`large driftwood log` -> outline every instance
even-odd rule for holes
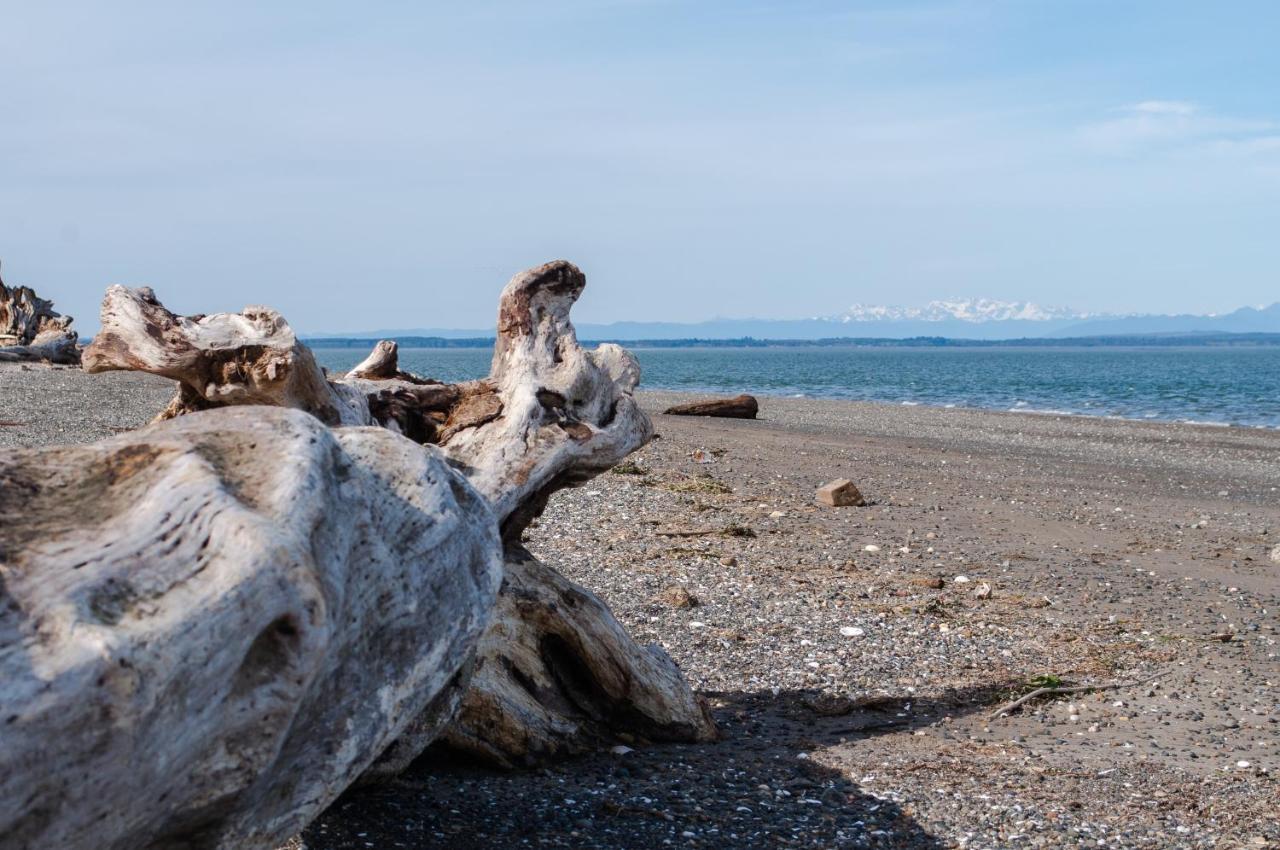
[[[585,287],[585,275],[573,264],[558,260],[514,276],[500,297],[497,343],[489,378],[452,385],[412,377],[398,370],[393,343],[379,342],[371,356],[345,377],[329,379],[277,311],[253,306],[238,314],[180,317],[163,307],[150,289],[110,288],[102,305],[102,329],[83,354],[86,371],[139,370],[178,381],[179,393],[160,418],[221,406],[263,404],[303,409],[330,425],[379,423],[422,443],[439,444],[492,503],[508,539],[514,539],[543,506],[549,493],[603,472],[652,437],[652,425],[633,399],[640,372],[634,358],[615,344],[588,351],[578,345],[568,312]]]
[[[329,422],[338,406],[352,419],[375,421],[418,442],[438,445],[492,505],[508,546],[507,573],[493,626],[477,660],[476,685],[466,699],[452,741],[499,764],[525,764],[542,757],[583,750],[620,733],[657,739],[706,740],[715,735],[708,713],[660,649],[637,646],[603,604],[544,565],[535,570],[518,542],[523,528],[542,511],[551,493],[607,470],[652,437],[652,425],[633,397],[641,373],[632,355],[614,344],[587,351],[579,345],[568,314],[585,287],[585,275],[573,264],[559,260],[515,275],[501,293],[492,373],[485,379],[450,386],[400,372],[395,344],[384,340],[361,364],[341,378],[325,376],[279,314],[258,306],[239,314],[183,318],[166,311],[151,291],[111,287],[102,306],[102,331],[85,353],[86,370],[138,369],[178,380],[181,390],[162,417],[215,406],[252,403],[296,407]],[[570,666],[594,685],[556,690]],[[562,584],[566,599],[591,600],[579,609],[554,602]],[[539,581],[549,602],[528,604]],[[404,764],[403,755],[390,759],[394,767]]]
[[[73,848],[274,847],[303,827],[409,728],[451,718],[476,645],[491,615],[501,571],[499,536],[489,504],[433,448],[424,448],[380,428],[330,429],[300,411],[246,407],[202,413],[87,446],[19,451],[0,456],[0,763],[0,846]]]
[[[391,346],[382,346],[357,374],[330,380],[279,315],[265,308],[208,317],[175,317],[147,290],[110,289],[103,305],[103,330],[86,353],[87,369],[141,369],[179,381],[179,394],[160,419],[195,414],[88,447],[19,452],[0,461],[0,719],[0,834],[16,843],[69,847],[268,847],[303,824],[354,780],[396,773],[436,738],[502,765],[524,764],[618,740],[707,740],[715,735],[708,713],[664,652],[636,645],[597,598],[531,557],[520,545],[521,532],[554,491],[603,471],[649,439],[652,428],[632,396],[640,374],[630,355],[613,345],[586,352],[577,343],[567,314],[586,282],[578,268],[560,261],[517,275],[503,292],[492,375],[483,380],[448,386],[399,372]]]
[[[38,297],[32,289],[24,286],[8,287],[0,279],[0,362],[46,362],[65,365],[76,365],[81,361],[77,334],[69,328],[73,318],[61,315],[53,310],[52,302]]]

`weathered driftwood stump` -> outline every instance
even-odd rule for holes
[[[394,774],[438,739],[500,765],[521,765],[626,738],[706,741],[715,735],[707,711],[660,648],[638,646],[597,598],[528,555],[520,534],[553,492],[608,469],[651,437],[651,426],[631,395],[640,375],[632,357],[614,345],[589,352],[578,346],[568,314],[586,282],[578,268],[560,261],[517,275],[503,292],[492,373],[484,380],[448,386],[401,372],[386,342],[348,376],[330,380],[278,314],[264,307],[208,317],[175,317],[148,291],[111,287],[103,304],[102,331],[84,354],[87,370],[137,369],[178,380],[177,397],[150,428],[87,447],[22,452],[0,465],[0,674],[15,685],[0,692],[0,835],[63,847],[271,846],[297,831],[354,780]]]
[[[696,416],[753,419],[758,415],[759,407],[757,398],[744,394],[730,399],[719,399],[673,406],[664,411],[664,415]]]
[[[73,366],[81,361],[77,333],[69,329],[72,317],[59,315],[52,307],[52,302],[38,297],[30,287],[7,287],[0,279],[0,362],[46,362]]]

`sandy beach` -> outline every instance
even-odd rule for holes
[[[764,398],[758,422],[661,416],[678,395],[647,393],[642,398],[661,436],[618,469],[557,497],[527,536],[531,551],[602,597],[639,640],[663,645],[714,709],[722,740],[693,747],[620,740],[615,750],[533,771],[505,773],[477,770],[433,752],[392,784],[350,791],[293,844],[317,850],[372,847],[1265,847],[1280,843],[1280,633],[1280,580],[1280,431],[796,399]],[[136,373],[87,375],[77,370],[0,366],[0,448],[89,441],[143,425],[169,400],[172,383]],[[1101,688],[1032,702],[1005,717],[992,714],[1036,679]],[[841,476],[855,481],[870,505],[835,509],[814,504],[815,487]]]

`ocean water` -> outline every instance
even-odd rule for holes
[[[1032,348],[848,348],[634,349],[643,369],[642,388],[719,393],[851,399],[895,403],[1193,422],[1248,427],[1280,428],[1280,348]],[[486,376],[491,352],[480,349],[402,349],[401,369],[451,382]],[[316,349],[319,362],[333,370],[349,369],[366,355],[364,350]]]

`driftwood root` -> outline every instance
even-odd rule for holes
[[[1139,681],[1120,681],[1090,685],[1068,686],[1055,686],[1039,687],[1004,705],[989,714],[987,719],[992,720],[1011,713],[1027,703],[1040,697],[1093,692],[1118,688],[1139,686],[1150,682],[1159,677],[1158,675]]]
[[[639,646],[595,595],[570,581],[517,546],[508,547],[497,613],[480,646],[478,668],[457,720],[442,739],[450,746],[502,767],[526,766],[618,743],[622,733],[628,741],[706,741],[715,739],[716,731],[705,702],[689,689],[675,663],[659,646]]]

